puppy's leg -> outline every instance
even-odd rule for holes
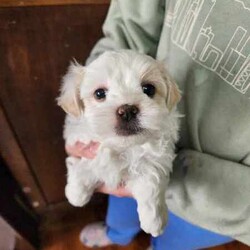
[[[68,168],[67,179],[67,184],[65,188],[65,194],[69,202],[74,206],[80,207],[85,205],[90,199],[96,187],[96,183],[95,180],[92,175],[89,171],[86,171],[86,166],[84,166],[84,163],[87,164],[87,160],[75,158],[76,157],[68,157],[66,160],[67,170]]]
[[[138,207],[137,209],[141,225],[141,227],[145,232],[150,234],[155,237],[162,234],[167,221],[167,208],[165,200],[165,195],[166,189],[168,182],[168,177],[165,175],[162,176],[158,173],[150,174],[144,174],[141,176],[135,176],[132,181],[128,181],[128,189],[130,189],[134,197],[137,201]]]

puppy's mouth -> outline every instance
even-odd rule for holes
[[[115,128],[116,134],[120,136],[127,136],[136,135],[142,132],[143,130],[143,128],[139,126],[139,122],[135,120],[128,122],[122,122],[118,124],[117,125]]]

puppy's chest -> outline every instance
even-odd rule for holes
[[[114,168],[118,170],[122,171],[127,174],[140,171],[141,167],[145,165],[146,161],[148,163],[158,161],[162,156],[159,154],[155,155],[157,151],[159,153],[160,150],[156,144],[153,145],[149,143],[145,143],[145,144],[124,148],[123,149],[119,148],[101,147],[97,155],[96,159],[98,162],[100,168],[104,167],[104,165],[109,164],[111,168]]]
[[[119,163],[120,167],[120,168],[125,169],[123,168],[128,168],[132,165],[134,165],[138,164],[142,160],[145,155],[145,149],[142,148],[144,147],[139,146],[129,147],[126,149],[121,149],[106,147],[105,146],[101,148],[100,149],[97,155],[96,159],[102,166],[104,162],[109,162],[110,164],[115,163]]]

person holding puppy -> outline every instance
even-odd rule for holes
[[[249,127],[250,121],[249,111],[250,105],[250,2],[234,0],[221,1],[211,0],[207,1],[203,0],[154,0],[127,0],[114,0],[111,4],[106,20],[103,27],[104,37],[96,44],[89,57],[87,65],[106,50],[130,49],[147,54],[167,64],[170,75],[174,78],[183,94],[178,109],[184,116],[181,120],[180,138],[173,171],[167,193],[167,204],[169,208],[169,220],[164,232],[161,236],[152,239],[152,245],[154,250],[187,250],[205,248],[226,243],[236,239],[250,246],[250,131]],[[112,190],[103,187],[98,191],[110,194],[106,224],[101,223],[91,224],[84,228],[81,234],[81,241],[88,246],[105,246],[111,244],[127,245],[133,239],[140,230],[139,221],[136,209],[136,203],[129,192],[123,188]],[[93,158],[98,147],[98,142],[94,142],[91,146],[79,142],[73,146],[66,145],[66,149],[69,154],[80,157]]]

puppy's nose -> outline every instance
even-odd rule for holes
[[[117,110],[117,116],[121,118],[123,121],[127,121],[128,122],[133,119],[136,118],[137,114],[139,113],[139,109],[134,105],[125,104],[125,105],[120,106]]]

